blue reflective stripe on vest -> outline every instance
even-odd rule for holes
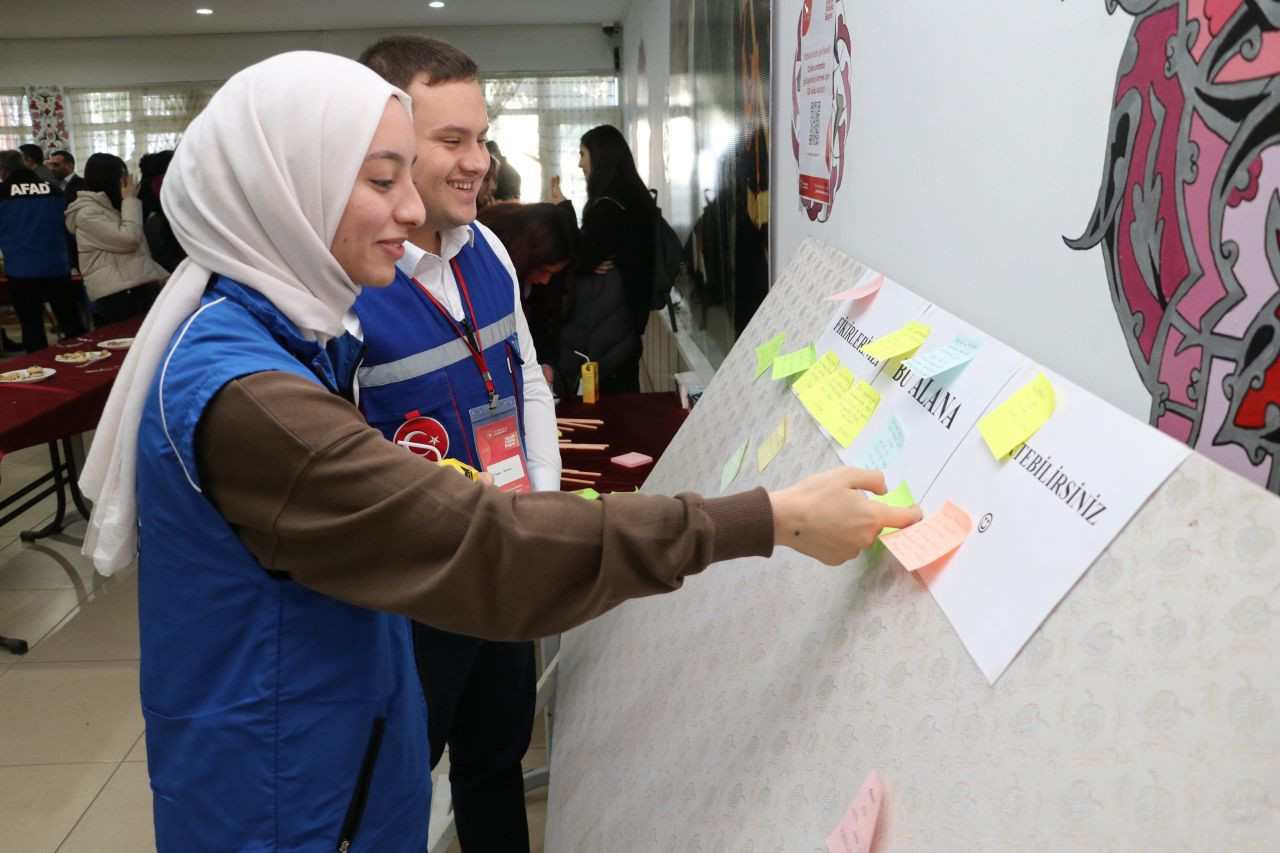
[[[267,574],[201,492],[194,460],[196,433],[204,408],[226,383],[249,373],[275,369],[330,386],[334,379],[327,352],[304,337],[258,293],[221,278],[204,298],[200,312],[175,337],[150,390],[138,435],[140,681],[159,851],[226,850],[296,851],[336,850],[375,727],[381,732],[354,850],[425,850],[430,793],[425,711],[414,662],[408,619],[356,607]]]
[[[463,341],[456,337],[452,340],[389,363],[371,366],[366,362],[358,372],[361,389],[377,387],[407,380],[449,367],[457,362],[471,359],[471,353]],[[481,341],[504,340],[516,334],[516,325],[514,313],[479,330],[478,337]]]

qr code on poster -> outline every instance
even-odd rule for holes
[[[809,105],[809,125],[808,146],[817,146],[819,143],[821,111],[822,105],[820,101],[811,101]]]

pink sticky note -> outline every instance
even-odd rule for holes
[[[884,279],[883,274],[877,274],[873,278],[850,289],[825,297],[825,301],[843,301],[851,299],[860,299],[868,297],[876,293],[880,289]]]
[[[845,812],[836,828],[827,839],[828,853],[869,853],[871,847],[877,821],[883,798],[883,784],[877,772],[873,770],[858,793],[849,809]]]
[[[621,466],[629,468],[636,468],[653,462],[653,458],[643,453],[635,452],[629,452],[629,453],[618,456],[612,458],[612,462]]]
[[[962,544],[972,530],[972,520],[965,511],[948,500],[940,511],[911,526],[892,533],[883,535],[880,540],[908,571],[915,571],[931,564],[948,555]]]

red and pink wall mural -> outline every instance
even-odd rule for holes
[[[1130,13],[1135,20],[1119,66],[1103,173],[1096,207],[1083,235],[1066,243],[1076,249],[1102,248],[1115,309],[1136,369],[1151,397],[1150,420],[1155,426],[1271,490],[1280,493],[1280,246],[1280,0],[1107,0],[1109,11]]]

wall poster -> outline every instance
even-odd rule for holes
[[[849,127],[851,37],[842,0],[804,0],[797,24],[797,44],[793,67],[791,145],[799,167],[798,191],[801,205],[810,220],[825,222],[829,217],[845,173],[844,150]]]

